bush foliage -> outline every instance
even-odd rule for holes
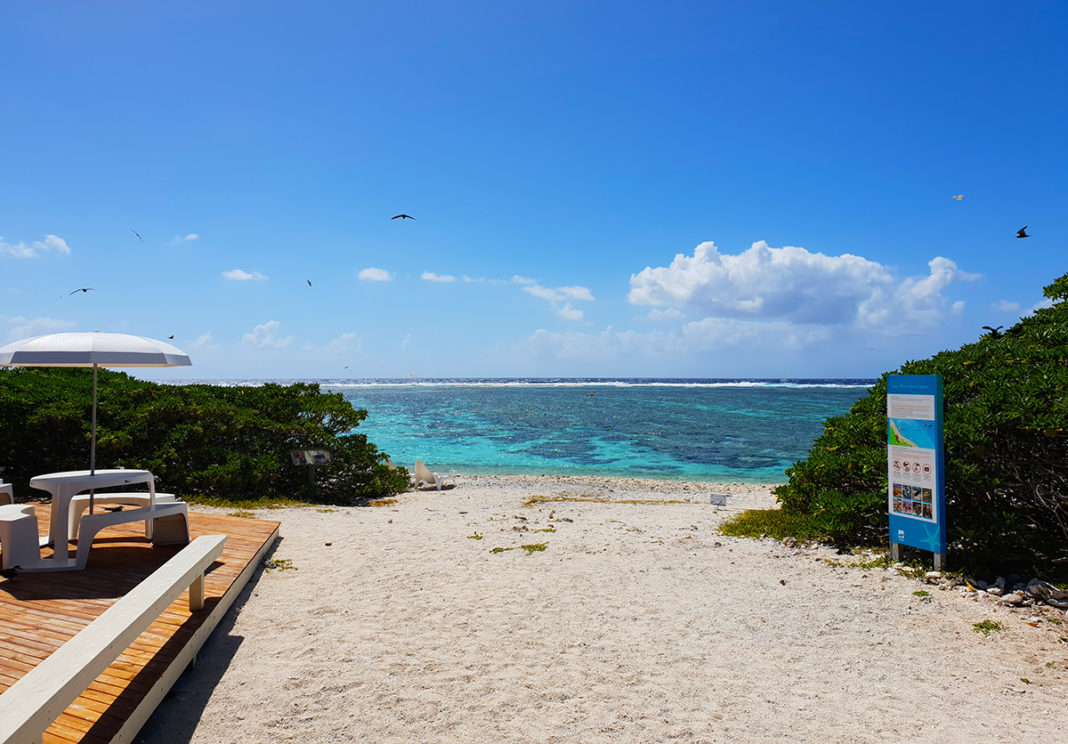
[[[125,467],[147,469],[160,478],[159,488],[186,497],[228,501],[292,499],[322,503],[355,503],[400,492],[407,487],[407,472],[386,467],[385,457],[364,435],[352,433],[368,412],[354,409],[340,394],[321,393],[317,384],[267,385],[256,387],[222,387],[207,385],[161,385],[132,378],[122,372],[99,370],[97,468]],[[47,472],[89,469],[92,371],[86,369],[0,368],[0,464],[8,466],[3,476],[27,496],[30,477]],[[307,486],[307,469],[290,464],[290,449],[326,449],[332,454],[332,464],[317,466],[314,487]]]
[[[925,360],[907,362],[893,374],[939,374],[943,376],[948,547],[958,565],[994,567],[1009,565],[1062,574],[1068,566],[1068,339],[1068,278],[1066,274],[1044,290],[1053,305],[1040,309],[1003,332],[993,331],[956,351],[945,351]],[[826,420],[824,433],[815,440],[807,458],[787,470],[788,482],[775,490],[785,516],[806,518],[807,529],[814,529],[836,540],[870,544],[887,541],[886,375],[843,416]]]

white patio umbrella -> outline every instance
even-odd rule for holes
[[[97,394],[98,367],[163,367],[192,365],[188,355],[173,345],[154,339],[126,334],[93,332],[59,333],[29,338],[0,347],[0,366],[89,367],[93,367],[93,380],[90,471],[95,474]]]

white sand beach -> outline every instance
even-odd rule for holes
[[[715,525],[738,510],[773,505],[770,488],[595,478],[459,477],[456,489],[402,494],[393,505],[370,508],[290,508],[257,513],[283,523],[275,560],[291,562],[295,570],[272,570],[259,576],[137,738],[144,742],[705,742],[1062,742],[1068,723],[1068,617],[1053,608],[1012,609],[880,568],[836,567],[830,563],[853,559],[826,547],[786,548],[778,541],[734,539],[716,535]],[[606,498],[619,503],[567,500],[523,506],[532,496]],[[983,636],[972,624],[998,620],[1006,629]],[[731,493],[727,508],[709,506],[712,490]]]

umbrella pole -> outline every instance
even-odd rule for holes
[[[93,387],[92,391],[91,440],[90,476],[95,475],[95,460],[97,417],[97,396],[98,374],[98,365],[93,363]],[[89,514],[93,515],[94,499],[94,490],[90,488],[89,509]]]

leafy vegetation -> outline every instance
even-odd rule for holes
[[[386,455],[355,430],[368,412],[354,409],[340,394],[321,393],[318,384],[266,385],[255,387],[222,387],[207,385],[162,385],[134,379],[124,373],[100,369],[98,404],[97,466],[147,469],[160,478],[159,489],[180,494],[183,498],[221,504],[298,500],[305,502],[343,504],[363,503],[407,489],[408,472],[385,465]],[[16,368],[0,370],[0,461],[8,467],[3,474],[25,496],[31,476],[47,472],[89,468],[92,373],[83,369]],[[326,449],[333,456],[330,464],[316,466],[314,482],[309,484],[307,467],[291,465],[289,450]]]
[[[977,342],[921,360],[904,363],[896,374],[942,374],[944,388],[948,549],[955,564],[978,570],[1017,570],[1063,576],[1068,569],[1068,300],[1068,273],[1044,289],[1050,303],[1006,330],[986,333]],[[790,534],[799,539],[818,536],[838,542],[873,545],[887,543],[886,375],[843,416],[828,419],[806,458],[787,469],[788,482],[775,490],[782,509],[741,515],[724,529],[728,535],[758,526],[761,533],[778,537]]]
[[[973,624],[973,630],[978,633],[982,633],[984,636],[988,635],[992,632],[1000,632],[1006,629],[1004,625],[997,621],[985,620]]]

